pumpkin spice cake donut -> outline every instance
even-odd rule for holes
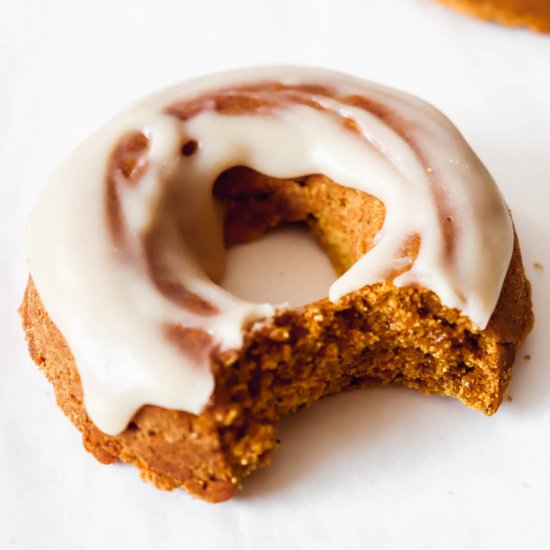
[[[438,110],[409,95],[332,71],[291,67],[265,67],[200,78],[155,95],[115,118],[78,148],[50,180],[29,220],[27,241],[30,276],[21,312],[31,355],[54,386],[59,406],[83,435],[84,446],[101,462],[132,461],[146,478],[165,490],[180,487],[208,501],[230,499],[246,474],[267,463],[275,447],[278,418],[325,395],[374,384],[399,384],[429,393],[453,397],[487,414],[496,412],[508,384],[515,353],[533,325],[530,292],[510,214],[491,176],[452,124]],[[339,276],[322,300],[300,307],[247,303],[217,286],[223,272],[225,248],[254,239],[278,225],[296,222],[305,223],[329,256]]]
[[[503,25],[518,27],[526,27],[533,31],[544,33],[550,33],[550,0],[438,0],[438,1],[466,14],[485,20],[494,21]]]

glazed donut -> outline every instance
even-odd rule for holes
[[[245,475],[267,462],[276,445],[275,429],[279,417],[335,391],[374,384],[399,384],[455,398],[490,415],[498,408],[508,383],[515,354],[533,323],[530,295],[510,214],[491,176],[452,124],[438,110],[409,95],[332,71],[289,67],[265,67],[200,78],[152,96],[112,120],[77,149],[52,177],[33,211],[28,224],[27,243],[30,277],[21,312],[31,355],[53,383],[59,405],[83,435],[84,445],[103,463],[120,459],[138,465],[143,476],[162,488],[182,487],[206,500],[217,501],[231,497]],[[252,240],[278,225],[297,222],[306,224],[330,258],[339,276],[322,300],[295,309],[283,304],[248,304],[217,285],[223,274],[226,247]]]
[[[544,33],[550,33],[550,0],[437,0],[455,9],[481,19],[494,21],[503,25],[519,27],[526,27],[533,31]]]

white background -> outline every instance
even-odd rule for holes
[[[60,1],[0,0],[0,415],[0,549],[216,548],[239,549],[303,548],[540,549],[550,547],[550,243],[550,38],[473,21],[426,0],[204,0]],[[529,277],[533,282],[537,324],[515,367],[511,396],[491,419],[454,401],[396,388],[366,390],[330,398],[283,421],[280,436],[282,443],[270,467],[246,480],[244,492],[228,503],[213,505],[194,500],[182,491],[163,493],[140,481],[134,468],[120,465],[102,466],[82,449],[78,434],[55,406],[51,388],[28,358],[16,312],[25,285],[24,222],[37,193],[57,164],[85,137],[130,100],[178,80],[223,69],[265,63],[297,63],[334,68],[412,92],[436,104],[458,125],[495,177],[513,211]],[[544,271],[533,269],[534,261],[543,264]]]

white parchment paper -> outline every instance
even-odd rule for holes
[[[0,0],[0,415],[0,549],[30,549],[267,549],[298,548],[541,549],[550,547],[550,183],[550,38],[470,20],[428,0],[193,0],[93,0]],[[283,421],[280,432],[281,445],[271,467],[251,476],[239,497],[220,505],[203,504],[180,491],[165,494],[140,481],[135,469],[125,465],[101,466],[81,448],[79,435],[56,407],[51,388],[28,357],[16,312],[25,284],[24,223],[36,195],[55,167],[80,141],[133,98],[182,79],[218,70],[265,63],[297,63],[339,69],[414,93],[437,105],[455,122],[494,175],[512,209],[534,295],[537,324],[517,362],[508,400],[492,419],[452,401],[397,388],[371,389],[330,398]]]

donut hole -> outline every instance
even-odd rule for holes
[[[286,179],[274,178],[243,166],[237,166],[223,172],[217,179],[213,188],[213,194],[224,206],[224,239],[227,250],[234,245],[253,241],[269,231],[286,225],[299,223],[308,228],[310,233],[327,255],[338,275],[342,274],[364,255],[373,244],[374,238],[382,226],[385,215],[384,203],[371,195],[337,184],[325,176],[316,174]]]
[[[304,222],[283,225],[268,231],[259,238],[250,243],[233,245],[226,251],[224,277],[219,281],[220,286],[233,295],[248,302],[280,304],[285,303],[292,307],[299,307],[326,298],[328,290],[337,277],[336,273],[327,256],[313,237]]]
[[[272,303],[288,302],[292,306],[302,305],[326,297],[331,283],[367,251],[384,220],[385,209],[379,200],[362,192],[344,187],[321,175],[308,175],[287,179],[274,178],[243,166],[237,166],[223,172],[217,179],[213,188],[213,195],[222,203],[224,210],[224,242],[228,251],[225,275],[220,284],[229,291],[244,299],[255,302],[268,301]],[[255,242],[254,246],[244,247],[240,245]]]
[[[293,249],[281,255],[280,263],[271,252],[263,255],[272,263],[262,266],[263,271],[250,271],[245,264],[237,277],[239,286],[245,290],[244,294],[230,285],[226,290],[251,302],[288,303],[292,305],[304,305],[327,297],[332,282],[346,271],[368,251],[384,222],[385,210],[383,203],[369,194],[343,186],[320,174],[299,174],[291,178],[276,178],[243,166],[235,166],[224,171],[215,180],[210,191],[211,195],[196,193],[195,184],[187,185],[184,169],[168,180],[156,200],[151,224],[142,235],[148,271],[157,289],[169,299],[194,314],[210,316],[218,312],[216,306],[190,290],[181,278],[181,255],[190,254],[196,266],[215,284],[223,286],[227,273],[228,250],[235,246],[250,243],[275,230],[291,226],[300,236],[289,241]],[[328,258],[334,272],[321,267],[318,273],[313,265],[300,269],[309,259],[311,247],[303,258],[295,244],[307,245],[307,238],[314,240]],[[286,255],[294,265],[286,265],[278,289],[274,285],[277,279],[272,276],[285,262]],[[292,252],[298,255],[298,261],[292,262]],[[263,260],[259,255],[255,260],[257,264]],[[321,256],[320,266],[327,263]],[[285,274],[292,274],[290,283]],[[256,293],[248,294],[250,288]],[[211,196],[216,204],[212,205]]]

